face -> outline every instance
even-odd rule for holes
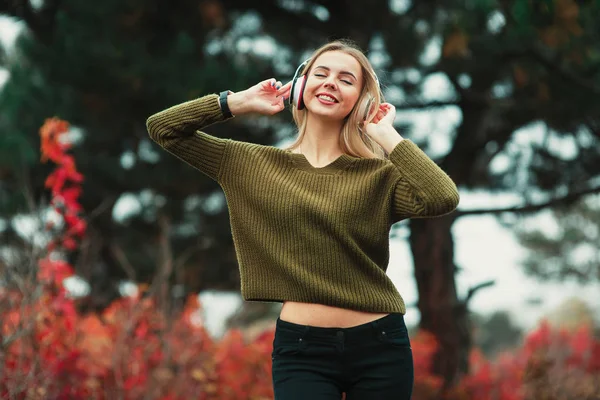
[[[303,97],[306,108],[309,112],[329,119],[343,120],[352,110],[358,99],[363,85],[362,69],[359,63],[352,55],[339,51],[330,51],[322,54],[316,59],[309,72]]]

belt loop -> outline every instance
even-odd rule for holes
[[[370,325],[373,329],[376,334],[378,334],[380,330],[379,322],[376,320],[370,322]]]
[[[302,331],[302,338],[305,338],[307,335],[310,329],[310,326],[306,325],[304,325]]]

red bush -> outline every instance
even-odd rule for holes
[[[126,399],[272,399],[270,355],[274,331],[266,331],[250,343],[245,343],[240,330],[231,330],[220,340],[214,342],[203,327],[192,323],[193,317],[200,309],[196,296],[190,297],[182,312],[170,321],[163,317],[151,299],[137,297],[120,299],[99,315],[78,316],[72,300],[59,293],[43,295],[36,304],[24,308],[13,293],[4,292],[1,301],[13,295],[14,309],[2,309],[2,339],[17,336],[5,349],[3,356],[4,370],[0,384],[0,394],[6,398],[83,399],[110,399],[122,396]],[[494,364],[486,360],[475,349],[471,358],[472,372],[448,395],[447,399],[495,399],[500,400],[535,399],[597,399],[600,392],[598,357],[600,342],[592,337],[588,328],[572,333],[551,331],[545,324],[527,337],[525,345],[514,353],[501,356]],[[430,375],[429,367],[436,345],[430,334],[420,333],[413,340],[415,367],[415,399],[441,399],[441,378]]]

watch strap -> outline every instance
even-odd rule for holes
[[[225,118],[229,118],[233,117],[233,115],[230,110],[227,102],[227,98],[230,93],[229,89],[224,91],[222,91],[219,95],[219,103],[223,114]]]

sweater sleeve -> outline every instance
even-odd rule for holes
[[[440,216],[451,212],[456,209],[459,202],[459,194],[456,186],[452,179],[415,144],[411,140],[404,139],[396,145],[389,155],[389,159],[399,172],[399,176],[396,181],[392,197],[391,215],[393,224],[405,218],[420,217],[424,218]]]
[[[215,137],[199,130],[205,127],[225,120],[218,103],[218,95],[212,94],[176,105],[152,115],[147,119],[146,124],[150,138],[167,151],[205,174],[214,180],[219,182],[225,149],[232,140]]]

